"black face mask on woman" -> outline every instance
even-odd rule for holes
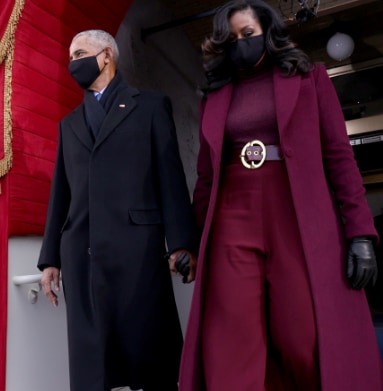
[[[229,50],[229,54],[231,61],[237,68],[244,69],[253,67],[261,58],[265,50],[265,43],[263,34],[247,38],[239,39],[232,43]]]
[[[102,53],[104,49],[95,55],[82,58],[76,60],[72,60],[69,64],[68,69],[73,78],[74,78],[81,88],[85,89],[89,88],[101,73],[97,60],[97,56]]]

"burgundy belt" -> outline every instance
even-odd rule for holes
[[[234,149],[231,155],[230,161],[233,163],[237,161],[242,163],[245,168],[251,169],[255,169],[261,167],[266,160],[276,161],[277,160],[283,160],[283,156],[282,151],[279,145],[264,145],[261,141],[257,140],[252,140],[239,149]]]

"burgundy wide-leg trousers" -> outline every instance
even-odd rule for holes
[[[204,374],[208,391],[320,391],[316,327],[311,293],[302,246],[284,161],[266,161],[260,169],[248,170],[240,164],[229,164],[223,170],[221,185],[207,253],[207,287],[204,313],[202,345]]]

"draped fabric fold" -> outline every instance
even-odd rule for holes
[[[0,88],[3,94],[0,103],[0,276],[0,391],[5,391],[7,304],[7,253],[8,237],[14,235],[39,235],[43,233],[57,143],[57,125],[60,119],[77,105],[81,101],[83,93],[71,78],[67,70],[68,58],[68,48],[72,38],[77,32],[88,29],[104,29],[112,34],[116,33],[133,0],[2,0],[0,10]],[[27,261],[35,263],[35,258]]]

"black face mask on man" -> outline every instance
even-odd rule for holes
[[[253,67],[261,58],[265,50],[265,43],[263,34],[247,38],[239,39],[232,43],[229,50],[229,54],[231,61],[237,68],[244,69]]]
[[[97,56],[102,53],[106,49],[104,49],[95,55],[74,60],[70,62],[68,67],[69,71],[73,78],[74,78],[81,88],[85,89],[89,88],[101,73],[97,60]]]

